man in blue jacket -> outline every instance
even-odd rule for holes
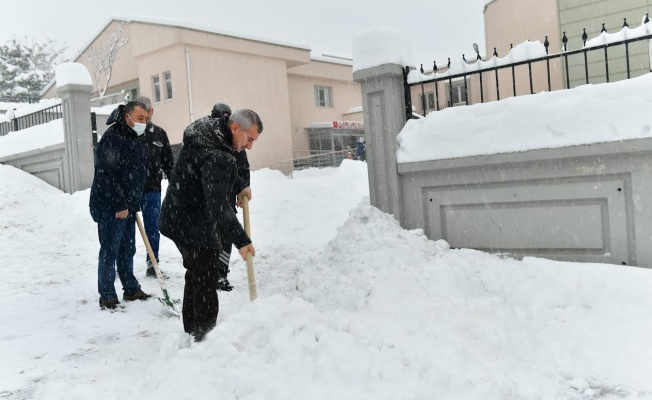
[[[94,176],[90,197],[90,212],[93,219],[98,225],[98,233],[100,244],[98,268],[98,289],[100,296],[99,304],[102,309],[115,309],[119,302],[114,285],[116,269],[123,287],[123,301],[144,300],[151,296],[142,291],[139,283],[133,274],[133,257],[136,251],[135,240],[135,214],[139,211],[146,178],[146,159],[144,146],[138,138],[145,130],[148,114],[145,105],[139,102],[132,101],[115,109],[107,121],[107,125],[111,125],[104,134],[96,149]]]

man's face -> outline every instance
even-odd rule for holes
[[[126,113],[124,118],[128,125],[133,128],[134,126],[134,122],[147,123],[148,113],[146,110],[141,107],[135,107],[130,113]]]
[[[232,145],[234,150],[238,152],[242,151],[246,149],[251,149],[253,146],[253,142],[257,140],[259,136],[259,130],[257,124],[252,124],[249,129],[245,130],[241,127],[239,123],[235,122],[230,126],[233,136],[233,141]]]

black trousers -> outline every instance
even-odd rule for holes
[[[202,340],[204,335],[215,327],[219,310],[219,304],[217,292],[217,283],[220,275],[219,270],[219,249],[184,246],[176,244],[183,258],[183,264],[186,271],[182,315],[185,332],[194,335],[196,340]]]

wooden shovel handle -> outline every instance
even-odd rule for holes
[[[158,263],[155,257],[144,228],[140,213],[137,212],[135,215],[137,224],[151,262],[155,271],[158,280],[162,290],[166,290],[166,285],[159,268]]]
[[[250,297],[250,301],[254,301],[257,297],[257,293],[255,279],[253,259],[252,255],[249,251],[246,256],[247,268],[248,284]],[[249,212],[249,200],[245,195],[242,198],[243,215],[244,225],[245,231],[250,239],[251,241],[251,232]]]

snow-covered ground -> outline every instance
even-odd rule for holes
[[[444,241],[429,241],[420,232],[401,229],[393,218],[368,205],[366,163],[345,160],[341,168],[298,172],[292,180],[273,170],[253,172],[252,233],[257,252],[255,263],[259,299],[248,301],[245,264],[233,257],[231,279],[237,289],[219,295],[221,304],[217,327],[202,344],[191,343],[178,318],[167,315],[157,301],[126,303],[123,312],[100,311],[96,292],[97,230],[87,211],[89,190],[68,195],[13,167],[0,166],[0,399],[375,399],[652,399],[652,348],[648,343],[652,328],[652,271],[612,265],[564,263],[531,258],[522,261],[465,249],[450,250]],[[183,270],[177,249],[164,237],[161,246],[161,268],[170,276],[168,286],[174,298],[183,295]],[[144,249],[139,239],[135,270],[146,292],[159,293],[156,281],[144,277]]]

